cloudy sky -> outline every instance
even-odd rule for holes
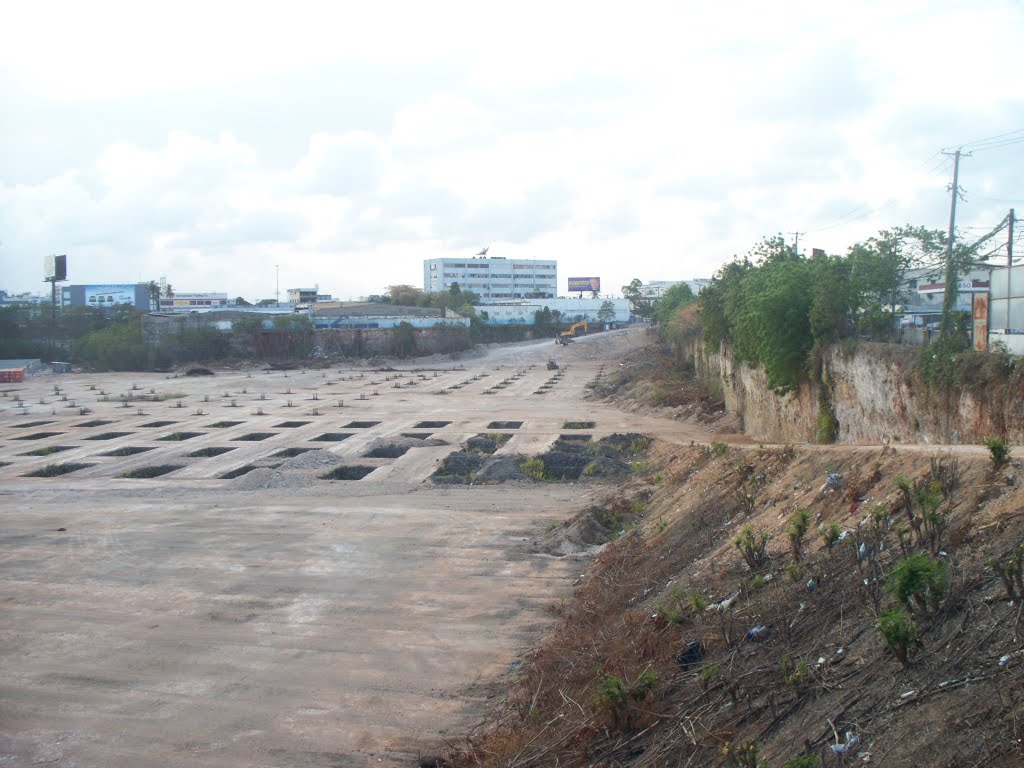
[[[952,161],[939,150],[992,137],[1024,138],[1024,5],[1016,0],[847,2],[470,2],[45,2],[4,2],[0,32],[0,289],[40,291],[44,255],[67,253],[71,283],[134,282],[166,277],[180,291],[220,291],[254,300],[274,296],[276,264],[282,288],[314,285],[343,299],[382,291],[390,283],[422,284],[423,258],[471,255],[486,244],[497,256],[558,259],[560,292],[569,276],[600,276],[608,294],[636,276],[644,280],[704,277],[767,234],[801,232],[800,248],[822,247],[836,254],[885,227],[907,223],[945,228]],[[1000,139],[961,162],[959,222],[966,238],[994,226],[1011,206],[1024,211],[1024,146]]]

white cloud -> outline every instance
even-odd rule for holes
[[[318,133],[311,136],[308,152],[298,163],[291,175],[294,180],[297,191],[308,194],[326,194],[341,197],[372,197],[376,195],[392,161],[387,147],[376,135],[367,131],[353,131],[340,135]]]
[[[1019,7],[1008,0],[977,4],[915,1],[845,4],[692,4],[641,2],[628,6],[527,2],[501,9],[468,2],[349,4],[180,3],[171,10],[99,1],[95,3],[18,4],[8,9],[0,47],[0,105],[13,115],[0,126],[0,267],[8,290],[38,286],[42,255],[67,251],[75,282],[119,281],[167,276],[177,287],[269,296],[277,263],[283,284],[313,284],[344,297],[379,291],[387,284],[419,281],[423,257],[465,253],[489,242],[497,255],[559,258],[561,274],[600,274],[614,290],[633,277],[703,277],[765,235],[802,230],[808,243],[837,253],[880,228],[908,222],[944,227],[948,173],[938,148],[1024,127],[1024,103],[1006,83],[1024,25]],[[961,180],[969,195],[960,215],[965,224],[995,223],[1023,193],[1024,153],[1012,147],[966,159]],[[959,54],[942,56],[954,34]]]

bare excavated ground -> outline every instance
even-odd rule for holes
[[[478,720],[486,699],[476,683],[492,679],[513,664],[550,621],[545,608],[566,595],[581,566],[523,546],[548,524],[561,522],[613,489],[605,482],[438,486],[426,481],[450,452],[476,434],[511,434],[496,453],[535,455],[549,449],[570,423],[592,425],[572,431],[596,440],[614,433],[642,433],[672,444],[709,439],[706,428],[695,421],[625,413],[610,403],[585,402],[586,387],[644,341],[640,330],[590,336],[562,349],[547,341],[490,348],[462,358],[394,363],[389,371],[357,365],[305,371],[235,370],[201,378],[152,374],[43,375],[4,390],[0,399],[0,599],[4,607],[0,636],[0,763],[12,765],[99,766],[322,766],[407,765],[442,732],[458,732]],[[558,359],[562,376],[545,369],[548,358]]]

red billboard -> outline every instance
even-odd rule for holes
[[[600,277],[568,277],[568,292],[586,292],[588,291],[600,292]]]

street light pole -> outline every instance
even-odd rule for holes
[[[279,309],[279,265],[275,264],[275,304]]]

